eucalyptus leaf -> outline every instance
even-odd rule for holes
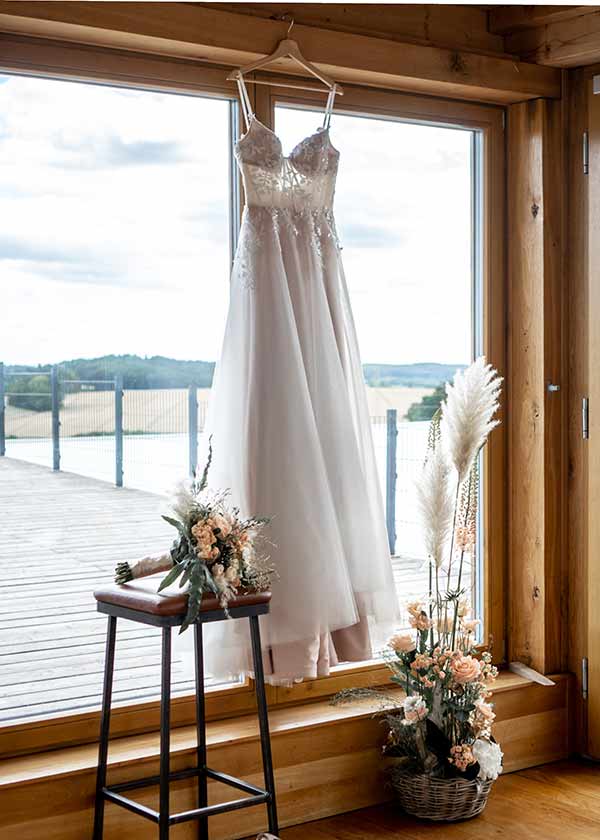
[[[158,588],[159,593],[160,592],[171,584],[181,575],[184,570],[184,566],[181,564],[176,564],[169,572],[161,582]]]

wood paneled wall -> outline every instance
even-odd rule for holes
[[[509,466],[509,659],[521,661],[545,673],[562,668],[566,623],[566,580],[562,534],[564,453],[562,416],[565,402],[562,373],[563,366],[562,281],[562,104],[541,100],[510,106],[508,113],[508,221],[509,307],[508,330]]]
[[[582,660],[587,654],[588,607],[587,602],[588,508],[587,501],[588,467],[587,459],[588,441],[582,438],[582,400],[589,395],[588,354],[588,323],[589,299],[587,261],[587,178],[583,169],[583,135],[587,127],[587,82],[583,69],[569,72],[566,90],[568,113],[566,140],[567,144],[567,227],[565,284],[567,289],[568,349],[567,425],[568,447],[567,504],[567,559],[569,571],[568,622],[568,652],[567,667],[574,675],[573,749],[577,752],[586,752],[586,709],[582,697]]]

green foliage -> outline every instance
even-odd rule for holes
[[[406,419],[410,421],[431,421],[445,398],[445,384],[437,386],[432,394],[426,395],[418,402],[413,403],[409,408],[406,414]]]
[[[192,384],[202,388],[211,388],[215,366],[214,362],[195,360],[178,360],[160,356],[142,357],[132,354],[122,355],[111,355],[90,359],[75,359],[62,362],[60,366],[60,379],[70,378],[81,380],[112,380],[118,375],[122,376],[124,388],[131,389],[185,388]],[[441,382],[451,379],[459,366],[434,363],[420,363],[404,365],[382,364],[364,364],[363,369],[365,382],[372,387],[412,386],[435,387]],[[8,366],[7,371],[18,372],[24,366]],[[97,389],[109,389],[111,385],[97,385]],[[38,370],[49,370],[48,366],[40,366]]]
[[[52,405],[50,390],[50,376],[42,374],[36,375],[11,378],[8,388],[8,404],[14,407],[39,412],[51,411]],[[58,400],[62,406],[63,397],[61,392]]]
[[[442,383],[452,380],[457,370],[464,368],[464,365],[457,365],[434,363],[416,363],[404,365],[384,364],[363,364],[364,381],[371,387],[438,387]]]

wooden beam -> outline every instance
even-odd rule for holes
[[[587,87],[583,69],[568,72],[567,98],[568,188],[566,213],[568,221],[566,278],[568,331],[567,336],[568,392],[566,425],[568,437],[567,524],[567,558],[569,575],[568,668],[573,673],[576,701],[571,717],[573,724],[573,748],[576,753],[587,753],[585,722],[585,705],[582,701],[582,660],[587,654],[588,610],[587,598],[588,586],[588,441],[582,436],[582,399],[589,396],[588,352],[589,298],[587,244],[587,177],[583,169],[583,135],[588,126]]]
[[[562,416],[563,409],[561,285],[562,183],[561,123],[560,104],[539,100],[510,107],[508,115],[509,299],[509,535],[509,656],[546,673],[562,665],[566,622],[566,586],[562,545],[562,509],[563,475]],[[550,383],[561,390],[549,390]]]
[[[568,19],[552,22],[540,27],[518,31],[506,37],[505,46],[508,51],[517,55],[524,61],[532,61],[542,65],[558,67],[575,67],[594,63],[600,61],[600,10],[596,7],[588,7],[585,13]]]
[[[600,758],[600,573],[598,562],[600,547],[600,413],[598,409],[600,405],[600,284],[598,280],[600,273],[600,96],[592,93],[592,80],[587,84],[589,143],[589,178],[587,239],[588,247],[588,291],[589,301],[588,324],[589,333],[588,358],[590,414],[588,451],[588,547],[587,602],[588,624],[587,649],[590,689],[587,704],[588,742],[588,753],[596,758]]]
[[[489,19],[488,28],[491,33],[505,35],[524,29],[538,27],[550,23],[569,19],[599,9],[599,7],[580,5],[551,5],[527,6],[514,5],[510,6],[499,6],[488,11]]]
[[[242,64],[268,54],[287,31],[287,23],[184,4],[154,3],[0,2],[0,31],[197,59],[228,65]],[[306,57],[342,82],[489,102],[510,103],[538,97],[560,98],[560,75],[554,70],[505,58],[394,41],[306,26],[296,26],[294,32]],[[297,72],[291,65],[286,71]]]
[[[485,9],[472,5],[417,4],[379,3],[375,11],[372,3],[242,3],[200,3],[203,6],[274,19],[286,13],[293,16],[296,24],[313,26],[403,41],[492,53],[504,53],[503,37],[488,30],[488,14]]]

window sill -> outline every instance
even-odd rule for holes
[[[16,785],[28,784],[51,778],[56,779],[84,773],[96,768],[97,744],[88,744],[4,760],[0,777],[0,790]],[[341,722],[371,718],[380,708],[375,701],[362,701],[342,706],[333,706],[328,699],[275,709],[270,714],[271,739],[290,732],[297,732],[325,727]],[[519,699],[524,700],[523,692],[527,689],[553,702],[566,703],[568,675],[555,676],[556,685],[552,687],[540,686],[527,679],[507,671],[500,674],[494,688],[493,701],[496,705],[499,723],[518,709],[523,710]],[[109,768],[125,768],[140,762],[156,759],[160,753],[158,732],[141,735],[117,738],[111,741],[109,753]],[[207,741],[209,749],[216,749],[235,744],[239,745],[260,740],[255,715],[244,716],[209,722],[207,726]],[[195,726],[185,726],[171,730],[171,755],[175,758],[191,756],[195,753]],[[391,688],[388,693],[402,697],[404,693],[399,689]],[[548,703],[542,703],[545,710]],[[502,713],[505,707],[508,715]]]

